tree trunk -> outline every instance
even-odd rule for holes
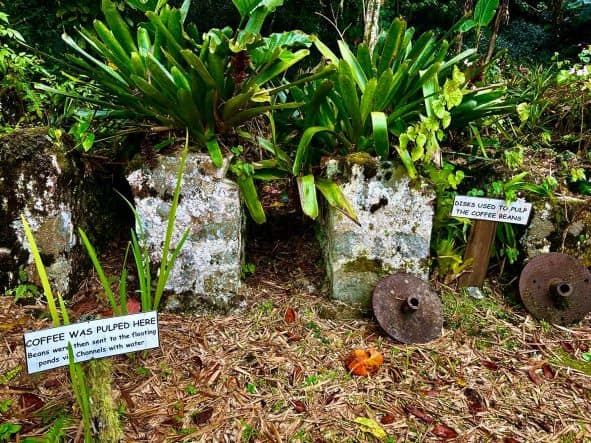
[[[463,16],[465,16],[470,13],[471,13],[473,6],[474,0],[466,0],[464,1],[463,12]],[[456,49],[457,54],[461,53],[463,45],[463,34],[460,32],[458,35]]]
[[[560,34],[561,28],[564,18],[563,10],[563,6],[564,0],[551,0],[552,18],[552,24],[554,32],[558,37]]]
[[[372,53],[377,41],[379,33],[379,16],[381,7],[383,4],[384,0],[367,0],[364,4],[364,42],[368,45],[370,53]]]
[[[503,0],[497,12],[495,20],[489,42],[487,55],[484,62],[485,65],[491,61],[492,57],[495,49],[496,41],[500,28],[501,24],[507,24],[509,17],[508,0]]]

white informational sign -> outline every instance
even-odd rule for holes
[[[458,196],[455,197],[451,216],[507,223],[526,225],[531,211],[531,204],[521,200],[513,202],[508,205],[504,200],[465,196]]]
[[[157,311],[141,313],[96,320],[30,332],[24,334],[25,349],[28,373],[30,374],[68,365],[69,361],[68,352],[68,342],[72,346],[75,362],[79,362],[159,347],[159,336]]]

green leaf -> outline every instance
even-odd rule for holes
[[[120,308],[117,304],[113,293],[110,286],[110,281],[106,276],[97,256],[96,251],[83,230],[79,227],[79,234],[82,241],[85,247],[93,265],[96,271],[100,281],[108,300],[115,315],[120,315]]]
[[[248,13],[249,17],[248,21],[244,29],[247,32],[255,34],[259,34],[265,19],[271,13],[278,7],[283,4],[283,0],[262,0]],[[253,3],[251,0],[233,0],[234,3]],[[246,18],[243,14],[242,18]]]
[[[428,75],[428,72],[424,72],[420,71],[420,75],[424,80],[422,86],[423,96],[425,101],[425,105],[427,116],[437,116],[441,114],[440,109],[435,109],[440,107],[444,104],[436,96],[440,89],[439,84],[438,78],[436,73],[431,76]]]
[[[27,240],[33,256],[35,265],[43,288],[48,307],[52,320],[53,326],[60,326],[60,320],[59,316],[47,274],[41,256],[31,229],[25,217],[21,213],[21,219]]]
[[[358,93],[355,84],[350,76],[342,72],[346,69],[339,69],[338,81],[339,91],[349,118],[350,118],[353,130],[353,134],[350,135],[352,140],[356,142],[361,134],[362,126],[362,118]]]
[[[128,72],[133,70],[132,68],[130,56],[113,34],[103,22],[99,20],[94,20],[93,24],[96,32],[112,56],[111,61],[118,65],[120,71],[124,69]]]
[[[189,65],[197,72],[206,85],[212,88],[216,88],[216,82],[209,72],[202,60],[194,53],[190,50],[182,50],[181,54]]]
[[[303,212],[313,219],[317,218],[319,213],[315,182],[313,174],[309,174],[309,175],[297,177],[297,182],[301,205]]]
[[[406,149],[402,147],[403,134],[400,138],[400,142],[401,146],[396,148],[397,151],[402,162],[405,167],[410,178],[416,178],[417,172],[411,157],[409,153]]]
[[[387,34],[379,61],[378,70],[379,73],[383,72],[390,68],[393,60],[397,58],[401,47],[406,29],[406,21],[399,18],[395,18],[392,23]]]
[[[101,8],[107,22],[113,34],[118,41],[125,49],[129,53],[133,51],[137,51],[137,49],[128,26],[120,15],[116,5],[110,0],[102,0]]]
[[[303,134],[301,138],[296,151],[296,155],[293,166],[292,170],[293,174],[297,176],[300,172],[307,162],[308,153],[309,149],[312,139],[317,133],[324,132],[334,132],[331,128],[323,126],[314,126],[306,129]]]
[[[387,438],[387,434],[385,430],[374,420],[369,418],[363,417],[358,417],[353,420],[359,427],[362,432],[368,433],[372,435],[376,438],[380,440],[384,440]]]
[[[443,96],[447,104],[448,109],[450,109],[461,104],[463,95],[461,90],[458,85],[454,80],[450,79],[446,79],[445,83],[443,87]]]
[[[382,112],[372,112],[371,115],[375,148],[376,153],[383,159],[387,159],[389,155],[388,125],[386,115]]]
[[[364,72],[368,78],[375,76],[370,53],[368,46],[364,43],[361,43],[357,49],[357,59]]]
[[[258,224],[263,224],[266,220],[265,213],[257,193],[256,187],[254,183],[253,176],[248,176],[244,174],[237,176],[236,180],[241,192],[241,195],[253,220]]]
[[[374,102],[374,95],[376,91],[377,85],[377,80],[375,77],[370,79],[366,85],[365,91],[363,92],[360,105],[361,122],[361,126],[364,126],[367,118],[370,112],[373,108]]]
[[[69,46],[78,52],[87,59],[96,65],[110,76],[122,84],[127,85],[126,81],[116,71],[106,64],[100,61],[83,50],[70,36],[63,32],[62,36],[62,40]]]
[[[479,26],[488,26],[496,14],[496,10],[499,5],[499,0],[478,0],[474,9],[474,18],[478,23]]]
[[[337,65],[339,61],[338,57],[316,36],[312,34],[311,38],[314,43],[314,44],[323,57],[329,60],[334,64]]]
[[[359,87],[362,92],[365,90],[365,86],[367,82],[367,78],[361,66],[345,41],[339,40],[338,43],[339,49],[344,60],[350,68],[353,78]]]
[[[220,147],[216,139],[213,139],[206,142],[206,146],[208,150],[210,156],[214,165],[219,168],[223,166],[223,155]]]
[[[474,28],[478,25],[477,21],[473,19],[469,19],[464,21],[463,21],[459,27],[459,31],[464,33]]]
[[[358,224],[358,218],[353,208],[348,200],[343,193],[339,185],[332,181],[327,179],[317,178],[315,183],[317,188],[323,195],[329,205],[335,208],[351,219],[353,221]]]
[[[530,107],[528,103],[523,102],[523,103],[518,104],[516,109],[521,123],[522,123],[526,122],[529,118],[530,112]]]
[[[304,58],[310,53],[307,49],[302,49],[294,53],[287,50],[281,51],[278,62],[275,63],[261,71],[257,76],[255,82],[256,85],[261,85],[273,79]]]

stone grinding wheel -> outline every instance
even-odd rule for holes
[[[427,343],[440,335],[443,324],[442,307],[440,299],[427,283],[415,276],[407,273],[397,273],[381,280],[374,289],[372,301],[374,314],[379,324],[392,338],[403,343]]]
[[[522,301],[526,308],[535,318],[559,325],[566,325],[582,320],[591,309],[591,272],[571,256],[559,253],[547,253],[535,257],[526,265],[521,274],[519,284],[519,290]]]

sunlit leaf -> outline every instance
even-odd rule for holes
[[[353,420],[359,427],[362,432],[368,433],[372,435],[376,438],[380,440],[384,440],[388,437],[386,432],[379,423],[372,419],[364,417],[358,417]]]

